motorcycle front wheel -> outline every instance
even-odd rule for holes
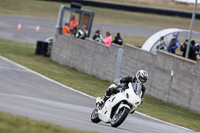
[[[119,113],[115,113],[111,120],[111,126],[113,127],[117,127],[123,123],[123,122],[126,118],[129,113],[129,109],[125,107],[121,108],[118,112]]]
[[[91,121],[95,123],[99,123],[101,120],[99,118],[98,113],[98,109],[95,108],[92,113],[91,116]]]

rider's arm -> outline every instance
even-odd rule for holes
[[[143,84],[142,87],[142,94],[141,98],[143,98],[145,93],[146,88]]]
[[[133,77],[129,76],[125,77],[123,77],[120,81],[120,83],[124,83],[128,84],[129,82],[133,82]]]

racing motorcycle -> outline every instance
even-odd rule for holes
[[[113,127],[117,127],[122,124],[124,120],[125,120],[129,113],[133,113],[138,106],[139,105],[141,104],[142,100],[141,95],[142,97],[141,85],[138,83],[132,83],[130,82],[127,89],[123,89],[125,85],[124,84],[120,85],[119,83],[115,83],[119,91],[117,94],[111,95],[109,99],[103,104],[101,104],[101,97],[97,97],[96,100],[96,107],[93,111],[91,115],[91,121],[95,123],[100,123],[98,122],[102,121],[106,123],[111,123],[112,128]]]

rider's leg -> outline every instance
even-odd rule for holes
[[[104,104],[107,100],[108,98],[109,100],[110,96],[117,93],[117,91],[116,87],[112,87],[108,88],[103,98],[103,100]]]

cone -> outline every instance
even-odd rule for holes
[[[21,29],[21,25],[22,27],[21,23],[19,23],[17,29],[19,32]]]
[[[39,32],[40,28],[39,24],[38,26],[37,24],[36,31],[34,32]]]

